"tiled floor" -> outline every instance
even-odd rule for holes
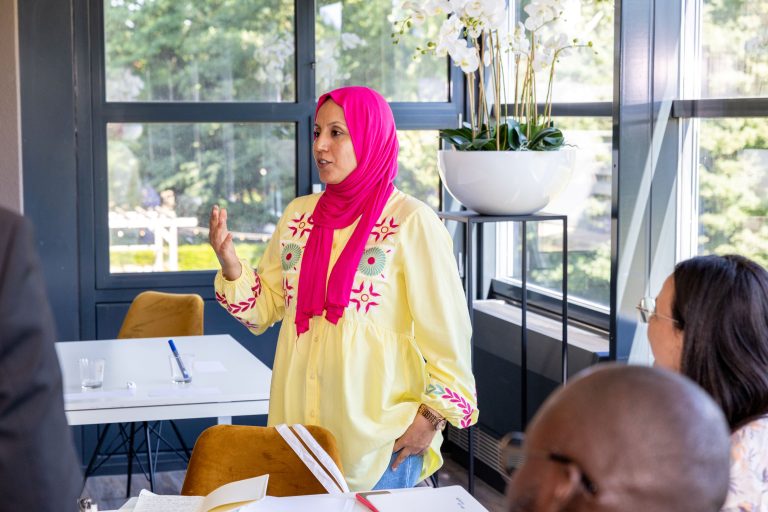
[[[126,501],[125,494],[126,480],[125,476],[100,476],[89,478],[82,496],[88,496],[95,500],[100,510],[118,509]],[[491,512],[505,512],[504,501],[504,496],[493,488],[487,485],[482,481],[476,478],[475,491],[475,497]],[[161,472],[156,474],[156,493],[161,494],[179,494],[183,482],[184,471],[174,471],[170,472]],[[466,488],[467,474],[465,469],[449,459],[447,459],[439,474],[439,481],[441,486],[454,485],[458,484]],[[147,480],[140,474],[134,476],[132,481],[131,496],[137,496],[141,489],[149,487]]]

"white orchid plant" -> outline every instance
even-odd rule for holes
[[[440,16],[444,18],[436,41],[428,41],[424,47],[417,47],[417,55],[430,54],[440,57],[449,56],[466,74],[470,108],[470,122],[457,129],[440,129],[441,138],[460,150],[558,150],[565,142],[562,132],[554,126],[551,115],[553,85],[557,60],[573,48],[592,47],[592,42],[581,43],[563,33],[555,33],[553,27],[564,11],[563,0],[532,0],[523,8],[528,18],[522,23],[518,22],[512,32],[507,30],[508,18],[505,0],[428,0],[421,2],[406,1],[402,5],[405,17],[394,22],[393,42],[397,44],[401,38],[414,27],[421,25],[431,16]],[[536,93],[537,73],[548,73],[547,91],[543,111],[539,112]],[[513,91],[507,91],[505,73],[514,72]]]

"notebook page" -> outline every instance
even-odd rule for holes
[[[242,504],[262,499],[266,494],[269,474],[233,482],[223,485],[210,493],[205,497],[201,506],[201,512],[208,512],[223,505]],[[233,507],[228,507],[227,510]]]
[[[133,512],[185,512],[198,511],[203,502],[204,498],[199,496],[174,496],[158,495],[146,490],[141,490]]]

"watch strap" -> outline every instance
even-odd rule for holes
[[[446,419],[432,411],[429,407],[422,403],[418,409],[418,413],[425,418],[431,423],[435,430],[440,430],[445,429]]]

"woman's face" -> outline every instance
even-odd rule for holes
[[[342,107],[329,98],[323,104],[317,112],[314,129],[313,155],[319,172],[320,180],[326,184],[339,184],[357,167],[357,161],[352,141],[346,122]]]
[[[675,291],[674,286],[674,279],[671,274],[666,280],[656,300],[656,313],[649,318],[648,325],[648,336],[655,361],[653,365],[680,372],[683,342],[683,330],[678,329],[677,325],[672,319],[672,308]]]

